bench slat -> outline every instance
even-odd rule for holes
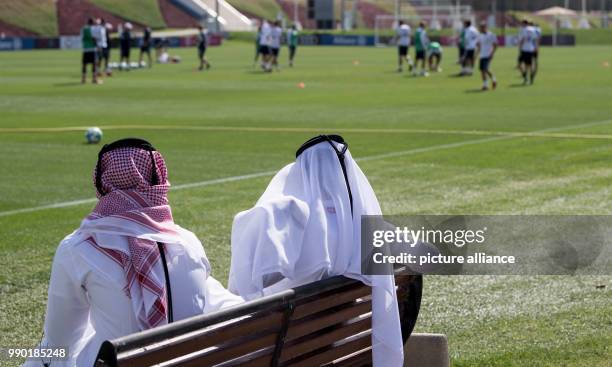
[[[287,344],[286,345],[281,355],[280,362],[284,362],[325,346],[333,344],[333,343],[351,336],[367,330],[371,329],[371,318],[368,317],[337,328],[335,328],[331,331],[311,337],[309,337],[305,340],[291,345]]]
[[[370,348],[362,350],[347,357],[345,357],[328,364],[325,364],[324,367],[366,367],[364,366],[372,367],[372,350],[370,346]]]
[[[247,358],[245,361],[241,360],[235,361],[231,361],[220,365],[217,367],[237,367],[241,366],[246,367],[270,367],[272,363],[272,353],[274,349],[272,348],[268,352],[256,357],[251,359]]]
[[[318,317],[298,320],[296,323],[292,322],[287,333],[286,339],[289,340],[307,335],[332,325],[338,324],[367,313],[371,311],[371,301],[369,300],[353,304],[341,310],[333,312],[322,312],[322,316]]]
[[[336,306],[356,300],[356,299],[365,297],[371,295],[371,288],[358,282],[357,286],[352,289],[342,292],[333,292],[328,296],[316,299],[310,302],[297,306],[293,314],[293,319],[299,319]]]
[[[308,367],[317,366],[328,363],[345,356],[365,349],[371,346],[371,333],[367,332],[341,344],[331,346],[323,351],[317,352],[310,357],[293,363],[291,362],[282,366],[301,367]]]
[[[221,348],[212,352],[206,351],[201,351],[160,364],[160,367],[172,367],[176,366],[187,367],[191,367],[212,366],[244,356],[264,348],[274,346],[276,341],[276,334],[272,334],[227,348]]]
[[[229,341],[236,341],[245,336],[266,333],[276,333],[280,327],[282,317],[281,313],[277,312],[261,317],[254,317],[245,321],[240,320],[236,323],[229,323],[218,328],[209,329],[209,328],[171,339],[124,354],[118,356],[120,366],[140,366],[154,364],[160,361],[167,361],[192,352],[196,350],[200,350],[225,343]]]

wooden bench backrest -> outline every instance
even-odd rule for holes
[[[206,315],[198,316],[103,343],[96,366],[250,366],[310,366],[330,364],[345,366],[371,365],[371,288],[357,281],[342,277],[333,277]],[[419,310],[421,291],[421,276],[401,275],[396,277],[403,335],[406,340],[413,328]]]

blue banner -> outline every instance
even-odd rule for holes
[[[366,35],[346,35],[324,34],[308,34],[299,36],[299,45],[310,45],[333,46],[375,46],[375,40],[374,36]]]
[[[19,38],[0,38],[0,51],[4,51],[15,50],[21,49],[21,39]]]

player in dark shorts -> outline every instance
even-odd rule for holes
[[[475,50],[473,49],[466,50],[468,49],[464,50],[464,61],[468,63],[474,64],[475,56]]]
[[[489,58],[480,58],[479,63],[479,70],[482,72],[489,72],[490,70],[489,68],[491,59]]]
[[[462,68],[458,76],[471,76],[473,73],[473,69],[475,66],[475,60],[476,52],[475,54],[476,45],[478,38],[478,31],[472,24],[471,20],[464,20],[464,32],[463,36],[464,42],[464,52]]]
[[[271,50],[269,46],[265,45],[260,45],[259,51],[261,55],[265,58],[269,57],[271,54]]]
[[[278,58],[280,51],[282,39],[282,29],[280,21],[274,21],[272,25],[270,32],[270,43],[271,63],[272,67],[276,69],[277,71],[280,70],[279,64],[278,62]]]
[[[151,48],[152,43],[151,38],[151,28],[147,26],[144,30],[143,36],[141,40],[139,60],[139,66],[142,66],[143,58],[144,54],[146,54],[148,59],[148,67],[150,68],[152,67]]]
[[[486,22],[480,22],[477,44],[477,48],[479,56],[479,67],[481,74],[483,84],[481,89],[485,91],[489,89],[489,81],[492,81],[492,88],[496,89],[497,84],[496,77],[490,69],[491,62],[497,50],[498,45],[497,36],[493,33],[489,31]]]
[[[293,65],[296,52],[299,41],[298,37],[298,33],[297,29],[295,25],[292,25],[288,31],[287,32],[287,43],[289,50],[289,66],[292,67]]]
[[[539,47],[539,37],[535,27],[534,28],[526,18],[521,23],[521,29],[519,34],[520,64],[520,69],[523,79],[523,84],[533,84],[536,75],[534,65],[534,53]]]
[[[425,57],[425,50],[417,50],[415,56],[416,62],[418,65],[419,60],[423,60],[424,63]]]
[[[198,28],[199,31],[198,36],[198,43],[197,47],[198,51],[198,56],[200,63],[198,70],[203,70],[205,66],[209,70],[211,66],[207,59],[205,54],[208,44],[207,34],[201,25]]]
[[[412,60],[409,55],[409,49],[411,41],[411,34],[412,32],[411,27],[402,20],[398,20],[398,25],[396,30],[395,43],[397,44],[398,56],[398,67],[397,71],[402,73],[404,61],[408,64],[409,72],[412,72],[413,66]]]
[[[266,72],[271,72],[272,70],[271,66],[272,54],[272,50],[270,46],[264,44],[260,44],[259,52],[262,56],[261,57],[261,65],[262,69]]]
[[[534,52],[522,51],[521,50],[519,57],[519,62],[527,66],[531,66],[533,62],[534,56]]]
[[[124,26],[122,31],[120,35],[120,53],[119,70],[123,70],[123,62],[125,61],[127,66],[127,70],[130,71],[130,59],[131,37],[131,32],[132,26],[130,23],[126,23]]]
[[[259,48],[259,52],[262,56],[262,67],[266,68],[268,67],[263,65],[266,65],[271,60],[272,56],[272,51],[270,47],[268,45],[264,44],[260,44]]]
[[[268,20],[263,19],[261,23],[260,48],[260,54],[262,55],[261,62],[261,67],[264,72],[272,72],[272,58],[271,54],[272,38],[272,23],[267,21]]]
[[[440,72],[441,70],[440,65],[442,57],[442,48],[439,42],[434,41],[429,43],[428,48],[428,64],[430,72]]]
[[[426,52],[429,42],[426,31],[424,22],[420,22],[418,27],[415,32],[414,38],[415,54],[415,62],[413,71],[413,75],[416,75],[416,70],[418,67],[420,60],[421,64],[421,70],[420,74],[423,76],[427,76],[428,74],[426,70]]]
[[[534,58],[534,52],[526,51],[521,51],[519,58],[520,67],[523,79],[523,84],[528,84],[528,74],[531,78],[531,85],[535,77],[535,74],[533,70]]]
[[[429,75],[428,74],[425,67],[426,63],[426,53],[424,49],[419,49],[417,48],[415,52],[415,60],[413,69],[412,73],[415,77],[417,74],[417,69],[419,65],[419,61],[421,65],[421,70],[420,75],[425,76]]]
[[[98,83],[97,76],[97,46],[96,41],[92,34],[92,28],[94,25],[94,18],[89,18],[86,25],[81,29],[82,55],[82,83],[86,83],[87,65],[92,64],[92,81],[95,85]]]

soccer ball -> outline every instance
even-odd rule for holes
[[[88,144],[96,144],[100,142],[102,138],[103,134],[102,130],[100,128],[96,127],[92,127],[87,129],[85,136]]]

